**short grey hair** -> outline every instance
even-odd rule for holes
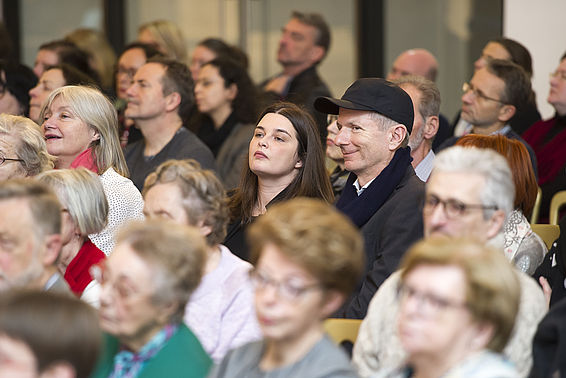
[[[419,112],[424,120],[431,116],[438,116],[440,111],[441,98],[439,90],[434,82],[423,77],[414,75],[408,75],[392,81],[393,83],[401,87],[404,86],[411,86],[420,92],[421,98],[419,105]]]
[[[515,188],[511,170],[505,158],[494,150],[469,147],[454,146],[442,151],[435,157],[433,170],[431,175],[440,172],[475,174],[481,175],[485,180],[485,185],[480,194],[480,198],[484,206],[495,206],[504,212],[507,217],[513,209],[514,198],[515,194]],[[484,218],[489,219],[493,214],[495,210],[486,209],[484,212]]]
[[[388,130],[389,128],[400,124],[400,123],[389,118],[379,113],[370,111],[369,114],[369,118],[377,123],[379,130],[384,131]],[[400,147],[406,147],[409,142],[409,133],[405,125],[400,125],[404,126],[407,132],[405,138],[402,143]]]
[[[189,300],[191,295],[200,283],[203,274],[206,258],[207,248],[205,240],[198,230],[192,227],[162,220],[147,220],[143,222],[133,222],[121,230],[117,237],[117,244],[127,244],[139,258],[147,262],[153,271],[153,289],[152,302],[157,305],[164,305],[175,304],[177,308],[168,321],[179,324],[182,322],[186,304]]]
[[[75,169],[64,169],[47,171],[37,176],[37,180],[46,184],[54,191],[62,205],[69,213],[74,222],[77,226],[82,236],[86,236],[90,234],[98,233],[106,226],[107,222],[109,207],[100,178],[92,172],[82,167]]]
[[[0,114],[0,138],[4,135],[10,135],[18,139],[15,148],[17,158],[22,159],[21,166],[26,176],[34,176],[42,172],[54,168],[55,157],[48,153],[44,137],[40,127],[30,119],[25,117],[6,114]]]

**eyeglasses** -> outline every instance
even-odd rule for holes
[[[0,165],[2,165],[7,161],[15,161],[22,162],[25,160],[13,158],[7,158],[3,156],[0,156]]]
[[[419,292],[418,290],[400,282],[397,293],[397,297],[400,302],[405,302],[409,300],[416,300],[421,312],[430,315],[436,314],[451,308],[467,308],[467,303],[459,303],[439,296],[431,293]]]
[[[470,210],[476,209],[487,210],[496,210],[499,208],[495,205],[489,206],[478,204],[467,204],[460,201],[454,199],[442,200],[437,197],[433,195],[427,195],[425,198],[423,208],[423,213],[427,215],[431,214],[436,208],[440,204],[442,204],[447,217],[450,218],[456,218],[465,214]]]
[[[493,98],[486,95],[480,90],[476,88],[474,88],[472,84],[471,84],[467,82],[463,84],[462,89],[462,90],[464,94],[470,92],[468,91],[472,91],[473,95],[477,98],[480,98],[485,100],[489,100],[500,103],[504,105],[506,105],[506,103],[498,99]]]
[[[99,283],[102,288],[109,284],[113,294],[117,294],[117,295],[121,300],[126,301],[130,300],[134,297],[140,293],[121,284],[111,280],[111,279],[108,275],[105,262],[104,261],[90,267],[89,272],[91,276],[95,281]]]
[[[556,72],[551,72],[549,75],[550,79],[555,78],[557,78],[561,80],[566,81],[566,71],[554,71]]]
[[[288,281],[277,281],[271,278],[261,271],[255,270],[250,272],[250,279],[256,290],[263,290],[270,286],[274,287],[281,298],[287,300],[292,301],[303,295],[305,293],[309,291],[321,288],[321,284],[302,285],[300,286]]]

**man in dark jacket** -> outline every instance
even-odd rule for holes
[[[341,196],[336,205],[342,211],[360,228],[364,237],[366,256],[366,275],[361,285],[345,308],[336,315],[351,318],[364,318],[369,302],[381,284],[397,267],[402,256],[411,244],[422,237],[422,214],[420,208],[424,192],[424,184],[417,177],[411,164],[410,150],[407,146],[414,119],[413,106],[410,96],[399,87],[383,79],[366,78],[359,79],[350,86],[340,100],[327,97],[318,98],[315,102],[315,108],[322,112],[339,115],[337,123],[339,131],[334,141],[343,152],[345,169],[351,172]]]
[[[303,13],[294,11],[288,23],[283,27],[277,55],[277,60],[284,69],[281,73],[263,82],[260,86],[263,91],[263,100],[267,104],[280,100],[288,101],[304,107],[312,115],[316,122],[325,146],[327,120],[326,115],[316,111],[313,106],[314,100],[320,96],[331,96],[329,89],[319,76],[316,68],[326,55],[330,45],[330,30],[322,15],[315,13]]]

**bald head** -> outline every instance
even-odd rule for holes
[[[438,64],[436,59],[432,53],[425,49],[419,49],[411,49],[400,54],[394,62],[392,68],[387,77],[388,80],[392,80],[400,78],[401,76],[412,75],[422,76],[432,81],[435,81],[438,68]]]

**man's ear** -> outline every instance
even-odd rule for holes
[[[500,109],[499,111],[498,120],[504,123],[506,123],[515,115],[516,111],[516,107],[512,105],[503,105]]]
[[[324,57],[325,51],[323,47],[315,45],[310,51],[309,55],[312,63],[313,64],[320,61]]]
[[[488,222],[488,227],[486,235],[488,240],[494,237],[502,231],[505,221],[505,215],[504,211],[499,209],[494,212]]]
[[[394,151],[398,149],[402,144],[408,134],[405,126],[401,124],[397,124],[397,125],[390,127],[388,131],[389,145],[389,150]]]
[[[433,139],[436,135],[438,131],[439,127],[439,117],[437,116],[429,116],[426,120],[424,127],[424,138],[428,140]]]
[[[175,111],[179,106],[181,102],[181,95],[177,92],[173,92],[166,96],[165,95],[166,106],[166,110],[170,112]]]
[[[42,257],[42,262],[44,266],[50,266],[54,265],[57,260],[62,247],[61,234],[53,234],[51,235],[47,235],[44,239],[44,253]]]

